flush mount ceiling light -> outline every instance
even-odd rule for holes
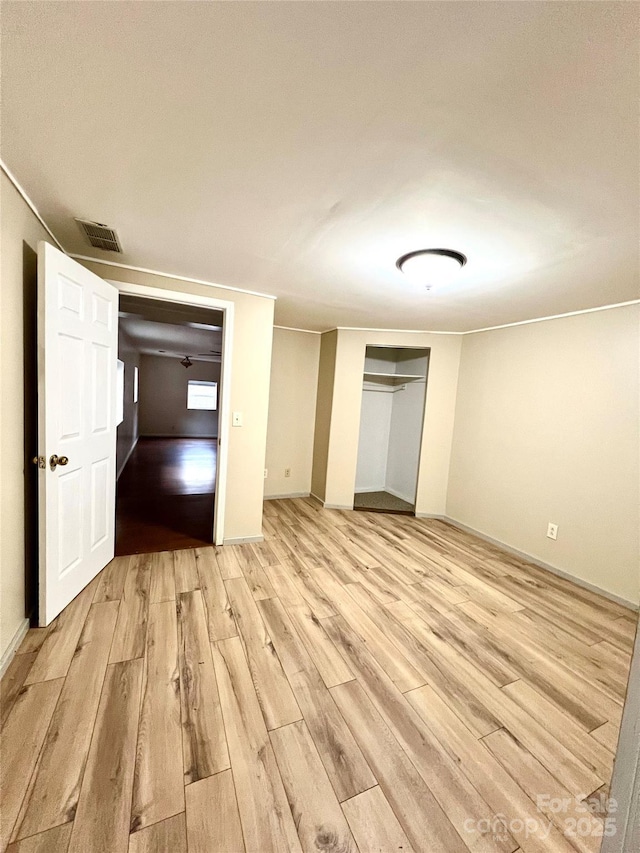
[[[412,283],[422,286],[429,290],[449,283],[467,262],[466,256],[454,250],[444,249],[424,249],[408,253],[400,257],[396,263],[396,267],[406,275]]]

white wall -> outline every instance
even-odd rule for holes
[[[465,336],[463,344],[446,514],[452,518],[574,576],[636,604],[639,599],[639,329],[640,309],[637,305]],[[545,537],[549,521],[559,525],[557,542]]]
[[[426,385],[424,381],[407,383],[404,389],[397,391],[394,395],[390,440],[386,478],[386,488],[392,493],[412,504],[415,502],[425,407]],[[414,358],[402,358],[398,363],[396,372],[405,374],[427,376],[428,354],[424,353]]]
[[[355,492],[379,491],[385,489],[390,432],[394,394],[385,389],[377,390],[364,388],[362,395],[355,488]]]
[[[211,362],[194,362],[192,367],[186,368],[181,364],[179,358],[142,354],[140,362],[139,414],[140,422],[140,435],[150,437],[218,437],[218,411],[187,410],[187,389],[189,380],[202,380],[220,382],[220,364]]]
[[[0,364],[0,450],[2,458],[2,475],[0,479],[0,656],[5,655],[16,635],[25,625],[25,480],[32,472],[30,458],[37,450],[33,447],[25,447],[24,436],[25,411],[23,382],[24,376],[24,300],[35,295],[37,242],[50,238],[3,172],[0,176],[1,210]]]
[[[140,368],[140,354],[133,342],[121,327],[118,338],[118,357],[124,364],[124,390],[123,421],[117,427],[116,465],[117,477],[120,476],[129,457],[137,442],[139,435],[139,403],[134,402],[134,378],[135,368]]]
[[[425,382],[407,383],[404,389],[394,393],[388,456],[385,484],[387,490],[408,502],[414,504],[416,493],[424,410]]]
[[[279,328],[273,328],[273,339],[266,457],[265,466],[269,474],[264,485],[266,498],[290,494],[309,494],[311,487],[315,415],[318,381],[320,346],[320,335]],[[290,477],[285,477],[285,469],[290,469]]]

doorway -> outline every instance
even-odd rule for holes
[[[233,304],[206,298],[111,281],[120,290],[118,371],[121,375],[116,396],[122,399],[117,434],[116,556],[222,544],[226,474],[226,427],[228,423],[230,358]]]
[[[218,421],[224,315],[221,311],[122,294],[119,301],[117,419],[117,467],[115,552],[116,556],[212,545],[214,536],[215,494],[219,429]]]
[[[426,395],[429,354],[429,348],[366,346],[365,357],[354,505],[354,509],[378,512],[415,515],[415,508]]]

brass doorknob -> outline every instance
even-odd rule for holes
[[[62,466],[66,466],[68,463],[68,457],[64,456],[59,457],[54,453],[50,458],[49,462],[51,471],[54,471],[58,465]]]

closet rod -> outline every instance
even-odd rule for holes
[[[404,385],[381,387],[380,385],[373,383],[369,385],[365,383],[363,385],[363,391],[369,391],[381,393],[392,394],[398,391],[402,391],[406,390],[406,385]]]

